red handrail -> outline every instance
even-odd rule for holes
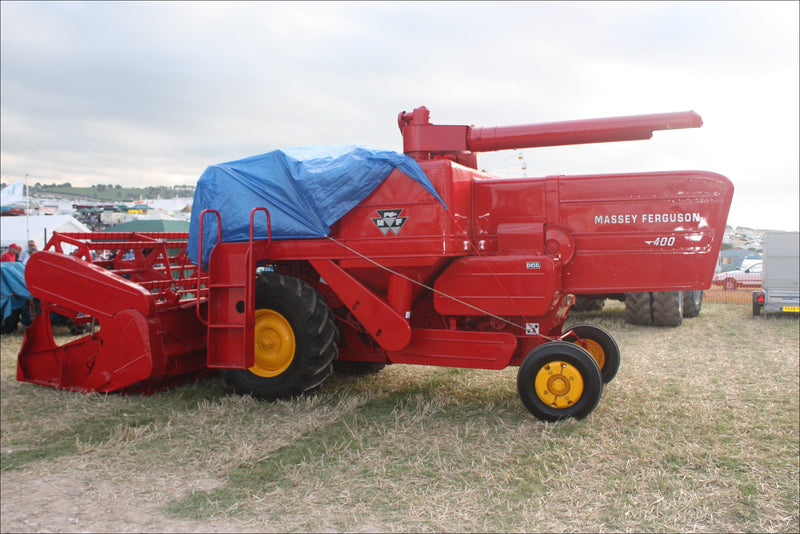
[[[245,294],[246,322],[247,329],[253,326],[254,317],[253,319],[254,301],[254,291],[253,284],[255,269],[255,261],[253,252],[254,234],[254,217],[256,212],[262,211],[266,214],[268,238],[267,247],[271,245],[271,217],[266,207],[257,207],[252,209],[250,216],[249,237],[249,244],[247,254],[247,273],[245,279]]]
[[[219,244],[221,240],[221,218],[219,212],[213,209],[206,209],[201,212],[199,220],[199,230],[197,267],[198,271],[197,276],[197,299],[195,303],[195,309],[197,317],[205,326],[209,325],[208,321],[202,317],[200,310],[200,292],[201,278],[200,273],[202,270],[202,246],[204,233],[203,232],[203,224],[204,218],[207,213],[213,213],[216,215],[217,223],[217,244]]]

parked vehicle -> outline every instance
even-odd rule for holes
[[[763,273],[762,271],[763,261],[758,261],[745,268],[715,274],[713,280],[713,284],[717,286],[721,286],[726,290],[735,290],[740,287],[762,287]]]
[[[758,315],[770,312],[781,312],[800,313],[800,232],[768,232],[764,234],[763,247],[763,290],[753,292],[753,314]]]
[[[681,325],[684,318],[690,318],[697,317],[701,311],[704,294],[704,290],[684,290],[676,292],[637,292],[591,295],[576,295],[576,303],[571,309],[577,311],[598,311],[603,309],[606,299],[617,300],[625,304],[625,320],[630,324],[647,326],[670,327],[676,327]]]

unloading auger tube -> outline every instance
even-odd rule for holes
[[[447,156],[468,167],[477,168],[476,153],[516,149],[651,139],[653,131],[701,127],[703,123],[700,115],[693,111],[652,114],[507,126],[481,127],[461,125],[435,125],[430,122],[430,112],[424,105],[411,112],[401,112],[398,117],[398,124],[402,134],[405,153],[417,159],[428,159],[440,156]]]

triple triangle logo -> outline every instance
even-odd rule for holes
[[[398,209],[392,209],[376,210],[380,217],[370,219],[382,233],[385,237],[390,230],[396,236],[408,218],[399,216],[403,210],[402,208]]]

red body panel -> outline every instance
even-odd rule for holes
[[[411,343],[400,352],[388,352],[388,361],[395,363],[490,369],[501,369],[507,367],[517,347],[516,338],[511,333],[432,329],[415,329]]]
[[[561,295],[561,264],[552,257],[531,254],[508,256],[474,256],[457,259],[438,277],[434,286],[437,292],[434,296],[434,304],[437,311],[444,316],[457,315],[474,316],[488,315],[532,317],[545,315],[557,302]]]
[[[447,210],[421,187],[397,170],[371,195],[336,224],[329,240],[275,241],[259,256],[276,263],[310,260],[316,267],[325,256],[375,294],[373,298],[391,308],[390,284],[399,275],[413,279],[406,296],[412,339],[420,339],[417,329],[444,328],[462,332],[484,328],[499,328],[519,338],[514,361],[561,330],[568,306],[562,302],[569,293],[699,289],[709,288],[719,250],[733,190],[729,180],[717,174],[697,171],[585,176],[555,176],[539,178],[499,179],[444,159],[419,162],[448,206]],[[393,313],[377,313],[374,308],[362,322],[366,333],[407,330]],[[348,344],[340,350],[340,359],[398,361],[377,346]],[[447,344],[439,340],[424,361],[442,366],[458,359],[463,347],[453,341],[449,357],[441,352]],[[404,221],[396,231],[384,231],[374,222],[388,209]],[[323,291],[342,301],[364,301],[364,297],[340,286]],[[536,325],[538,334],[525,334],[527,324]],[[423,298],[433,290],[432,306]]]
[[[710,286],[721,243],[734,188],[727,178],[713,173],[694,171],[616,175],[568,176],[483,181],[475,183],[476,213],[487,215],[475,217],[475,236],[487,254],[497,249],[498,227],[505,224],[543,223],[545,230],[551,227],[563,228],[574,242],[574,258],[564,265],[563,292],[594,293],[629,291],[658,291],[706,289]],[[548,253],[563,245],[549,243]]]

